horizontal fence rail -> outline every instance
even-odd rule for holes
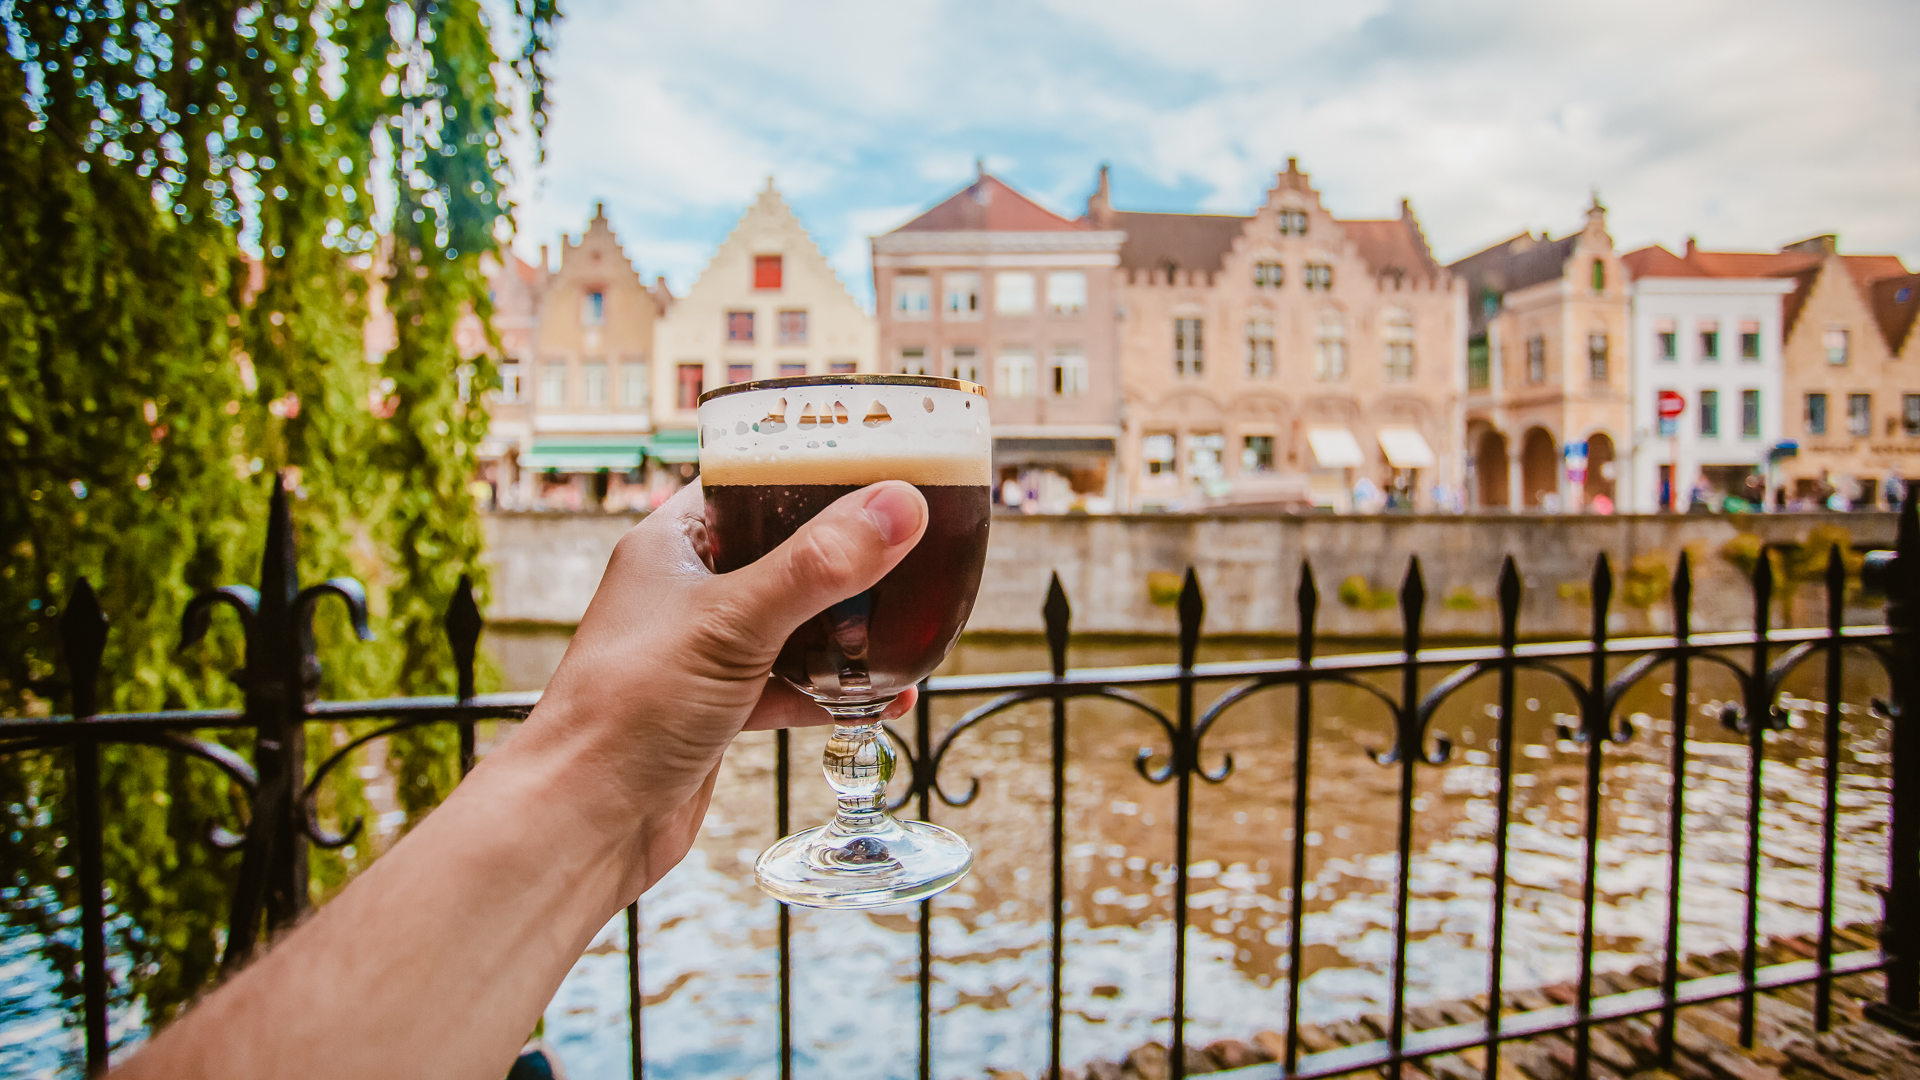
[[[1321,656],[1315,626],[1320,594],[1304,561],[1295,600],[1300,635],[1292,658],[1197,664],[1206,604],[1191,568],[1178,597],[1178,663],[1069,671],[1070,603],[1056,576],[1043,605],[1049,671],[935,678],[924,683],[909,732],[888,724],[910,775],[892,805],[930,819],[937,803],[962,808],[980,796],[978,778],[962,791],[941,778],[950,749],[988,719],[1030,702],[1050,708],[1050,966],[1047,1058],[1040,1076],[1061,1076],[1068,730],[1075,702],[1114,702],[1151,720],[1160,743],[1140,750],[1133,764],[1144,783],[1172,786],[1175,807],[1170,1071],[1185,1075],[1188,899],[1194,782],[1227,784],[1235,770],[1230,753],[1209,758],[1207,739],[1224,714],[1267,690],[1290,690],[1294,703],[1287,993],[1284,1054],[1264,1075],[1306,1079],[1379,1068],[1397,1078],[1406,1062],[1482,1047],[1486,1080],[1495,1080],[1503,1042],[1565,1031],[1573,1038],[1575,1076],[1590,1076],[1592,1027],[1628,1017],[1654,1017],[1662,1062],[1673,1062],[1677,1010],[1707,1001],[1738,999],[1741,1044],[1752,1046],[1758,993],[1811,983],[1817,1028],[1830,1024],[1833,979],[1874,970],[1886,973],[1886,1000],[1869,1012],[1902,1027],[1920,1018],[1920,721],[1912,720],[1920,690],[1920,520],[1911,501],[1901,517],[1897,549],[1867,554],[1863,584],[1888,597],[1886,626],[1842,626],[1848,574],[1838,547],[1828,554],[1824,627],[1773,629],[1772,561],[1763,554],[1752,571],[1753,630],[1697,634],[1690,630],[1691,564],[1683,553],[1671,583],[1673,635],[1612,639],[1607,632],[1614,579],[1603,555],[1591,575],[1591,632],[1584,641],[1520,642],[1521,575],[1510,557],[1498,582],[1498,645],[1424,648],[1420,631],[1426,594],[1418,558],[1410,563],[1399,597],[1403,633],[1397,651]],[[108,1059],[101,746],[155,746],[209,763],[245,792],[250,811],[243,835],[213,831],[208,841],[239,853],[223,970],[243,965],[271,932],[289,926],[308,905],[306,845],[344,846],[359,832],[327,833],[314,808],[323,783],[369,741],[423,724],[455,725],[463,774],[474,763],[476,722],[525,718],[539,693],[475,694],[473,662],[482,619],[464,578],[445,616],[460,692],[452,696],[321,702],[310,614],[323,596],[344,601],[358,631],[366,633],[364,592],[348,578],[300,588],[285,493],[275,488],[259,588],[231,586],[196,597],[185,613],[183,639],[203,636],[213,607],[231,606],[245,631],[244,706],[233,709],[101,714],[98,681],[108,624],[87,581],[79,580],[60,618],[70,715],[0,719],[0,755],[59,750],[70,756],[74,868],[81,894],[83,1011],[88,1072],[104,1070]],[[1391,723],[1391,739],[1371,756],[1398,776],[1390,1014],[1383,1040],[1309,1054],[1299,1035],[1305,850],[1315,691],[1331,685],[1361,690]],[[1497,753],[1486,1020],[1413,1032],[1407,1023],[1408,925],[1416,782],[1421,770],[1445,767],[1454,748],[1428,725],[1447,700],[1481,679],[1497,684]],[[1584,753],[1579,973],[1570,1005],[1502,1014],[1516,677],[1539,672],[1560,682],[1579,710],[1562,734]],[[1660,985],[1626,993],[1596,994],[1594,956],[1603,752],[1637,735],[1616,713],[1624,694],[1658,671],[1673,683],[1669,865]],[[1679,937],[1689,686],[1698,664],[1725,671],[1741,689],[1721,721],[1745,737],[1747,760],[1742,968],[1735,974],[1683,981]],[[1782,680],[1817,657],[1825,670],[1824,801],[1819,868],[1820,930],[1814,959],[1761,968],[1758,913],[1765,733],[1783,726]],[[1890,700],[1871,703],[1892,725],[1890,860],[1880,949],[1836,953],[1835,894],[1842,689],[1848,663],[1878,665],[1891,682]],[[780,1076],[794,1074],[792,922],[784,906],[777,919]],[[918,1074],[933,1076],[931,900],[920,902]],[[642,1076],[639,905],[626,910],[632,1072]],[[309,726],[379,720],[310,766],[306,739]],[[783,730],[775,737],[775,826],[790,831],[789,738]],[[935,735],[936,701],[990,696]],[[200,736],[217,730],[254,732],[251,757]],[[1140,694],[1151,687],[1175,691],[1171,711]],[[1199,686],[1225,687],[1204,709],[1195,703]]]

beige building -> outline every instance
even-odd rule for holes
[[[1595,197],[1583,229],[1557,239],[1525,233],[1450,265],[1466,285],[1468,306],[1465,423],[1471,504],[1478,508],[1576,511],[1593,506],[1600,496],[1615,502],[1626,465],[1621,459],[1634,436],[1629,361],[1629,282],[1606,226],[1605,209]]]
[[[1122,462],[1131,510],[1187,510],[1229,503],[1372,510],[1390,506],[1426,509],[1451,500],[1461,481],[1459,404],[1462,385],[1463,291],[1432,255],[1408,204],[1391,220],[1339,220],[1327,210],[1306,175],[1291,158],[1258,211],[1248,216],[1116,212],[1104,169],[1085,220],[1097,228],[1125,233],[1114,279],[1125,399]]]
[[[871,240],[881,363],[885,370],[959,378],[983,384],[991,397],[998,503],[1030,512],[1113,511],[1124,489],[1113,465],[1118,437],[1121,393],[1114,327],[1114,272],[1123,238],[1119,231],[1054,214],[982,169],[973,183],[901,227]]]
[[[1786,337],[1783,350],[1786,433],[1799,443],[1799,454],[1780,463],[1777,480],[1787,500],[1825,500],[1835,493],[1853,505],[1875,505],[1885,500],[1888,478],[1910,479],[1920,474],[1920,352],[1912,331],[1920,282],[1895,256],[1840,255],[1835,236],[1827,235],[1790,245],[1774,256],[1719,253],[1721,257],[1769,261],[1795,280],[1795,290],[1786,297]]]
[[[696,402],[705,389],[763,378],[874,371],[874,322],[846,288],[769,179],[766,186],[723,241],[699,277],[658,326],[655,345],[660,364],[653,377],[654,416],[662,438],[672,435],[696,446]]]
[[[579,240],[562,239],[558,269],[550,269],[549,251],[543,244],[539,266],[529,266],[509,252],[490,278],[504,354],[499,365],[503,385],[489,405],[493,429],[482,455],[504,506],[571,509],[646,505],[646,473],[660,461],[673,468],[690,457],[684,447],[656,439],[652,417],[652,361],[656,320],[672,300],[661,281],[649,289],[620,245],[600,205]]]

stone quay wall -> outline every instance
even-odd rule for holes
[[[1608,631],[1615,635],[1670,632],[1673,619],[1665,585],[1682,550],[1692,557],[1694,627],[1697,631],[1747,629],[1753,624],[1751,591],[1737,556],[1757,539],[1769,543],[1829,542],[1844,535],[1854,549],[1892,546],[1897,521],[1891,513],[1828,514],[1555,516],[1551,515],[1365,516],[1135,515],[994,518],[985,576],[968,632],[1035,633],[1042,629],[1041,609],[1051,572],[1058,572],[1072,605],[1075,633],[1170,636],[1178,626],[1173,604],[1184,569],[1193,566],[1206,596],[1205,634],[1291,636],[1298,632],[1295,601],[1301,560],[1310,558],[1319,592],[1318,625],[1322,634],[1356,638],[1398,638],[1400,631],[1398,593],[1412,557],[1419,556],[1426,592],[1424,631],[1430,637],[1486,637],[1498,632],[1496,589],[1503,558],[1513,554],[1525,586],[1519,630],[1524,638],[1583,637],[1590,632],[1589,585],[1597,554],[1607,553],[1615,582]],[[638,514],[500,513],[485,516],[493,596],[489,621],[564,626],[579,621],[618,538],[640,518]],[[1774,610],[1774,625],[1819,625],[1825,614],[1820,582],[1799,580]],[[1856,596],[1848,606],[1848,623],[1875,623],[1884,617],[1876,599]]]

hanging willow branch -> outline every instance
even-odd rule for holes
[[[480,525],[465,490],[486,424],[479,397],[496,383],[487,355],[459,356],[455,324],[491,314],[480,261],[508,237],[515,94],[536,152],[546,113],[544,60],[558,16],[554,0],[517,0],[502,26],[475,0],[142,3],[137,0],[0,0],[0,514],[0,711],[48,708],[58,603],[79,573],[92,579],[114,621],[104,671],[112,708],[183,706],[230,700],[231,637],[188,662],[172,653],[182,605],[195,590],[253,578],[263,536],[266,475],[292,469],[306,578],[352,573],[371,585],[378,644],[328,649],[327,695],[452,690],[437,620],[461,572],[479,574]],[[151,750],[110,754],[106,780],[139,809],[107,835],[118,941],[134,962],[131,993],[161,1020],[211,975],[226,866],[197,839],[228,808],[224,778]],[[57,917],[69,889],[54,840],[64,827],[39,809],[57,805],[58,764],[18,755],[0,759],[1,916],[45,930],[47,956],[65,973],[74,969]],[[404,806],[424,809],[452,782],[451,751],[421,736],[392,745]],[[316,889],[336,886],[353,864],[316,855]]]

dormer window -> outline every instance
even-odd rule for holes
[[[1306,212],[1302,210],[1283,209],[1276,213],[1278,228],[1281,235],[1306,235],[1308,228],[1308,218]]]
[[[1284,276],[1284,266],[1277,262],[1261,262],[1255,264],[1253,280],[1256,287],[1278,288],[1283,284]]]
[[[778,290],[782,288],[783,276],[783,258],[779,255],[761,255],[754,258],[753,279],[753,287],[757,290]]]

